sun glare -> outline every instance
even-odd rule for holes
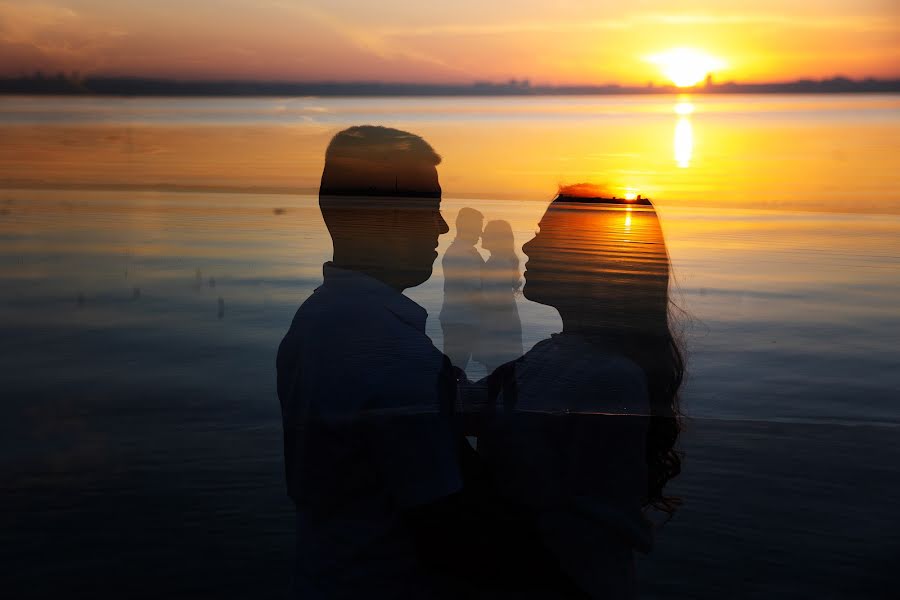
[[[649,61],[657,65],[665,76],[671,80],[677,87],[691,87],[703,81],[705,77],[713,71],[723,67],[724,63],[720,60],[697,50],[686,48],[677,48],[649,57]]]

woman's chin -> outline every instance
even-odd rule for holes
[[[559,296],[558,283],[549,283],[541,281],[533,276],[530,278],[526,275],[524,284],[522,288],[522,294],[527,300],[547,306],[556,307],[560,298]]]
[[[541,297],[542,297],[541,290],[541,286],[538,282],[528,279],[526,274],[526,279],[522,289],[522,295],[527,299],[531,301],[543,304]]]

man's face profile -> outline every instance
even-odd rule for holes
[[[440,212],[441,190],[436,167],[441,159],[423,139],[406,132],[386,128],[365,126],[348,129],[334,137],[327,153],[320,191],[320,206],[334,244],[334,261],[336,265],[365,272],[400,290],[419,285],[431,277],[439,235],[450,231]]]
[[[382,215],[386,231],[383,241],[383,247],[378,253],[404,287],[414,287],[423,283],[431,277],[434,262],[438,254],[436,250],[439,236],[449,231],[449,227],[443,218],[440,207],[440,188],[436,167],[429,165],[419,165],[412,171],[406,174],[416,182],[419,190],[432,193],[436,197],[419,197],[384,199],[386,213]]]

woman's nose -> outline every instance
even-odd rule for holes
[[[526,256],[530,256],[529,251],[529,249],[534,241],[536,236],[527,242],[522,245],[522,251]]]

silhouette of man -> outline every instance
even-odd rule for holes
[[[456,237],[447,250],[442,261],[444,276],[444,299],[440,317],[444,340],[444,352],[449,358],[454,366],[464,370],[477,345],[481,328],[482,272],[485,262],[474,246],[482,235],[483,214],[476,210],[466,207],[459,210],[456,221]]]
[[[297,510],[296,592],[302,598],[429,598],[441,587],[423,565],[424,548],[442,534],[429,526],[443,520],[429,510],[462,489],[459,440],[449,419],[457,386],[450,363],[425,334],[426,311],[400,292],[430,278],[439,236],[449,230],[440,213],[441,192],[436,167],[441,159],[422,138],[400,130],[362,125],[338,133],[327,148],[320,190],[320,209],[333,241],[333,260],[324,265],[324,282],[301,306],[280,346],[277,359],[278,393],[282,408],[287,486]]]

